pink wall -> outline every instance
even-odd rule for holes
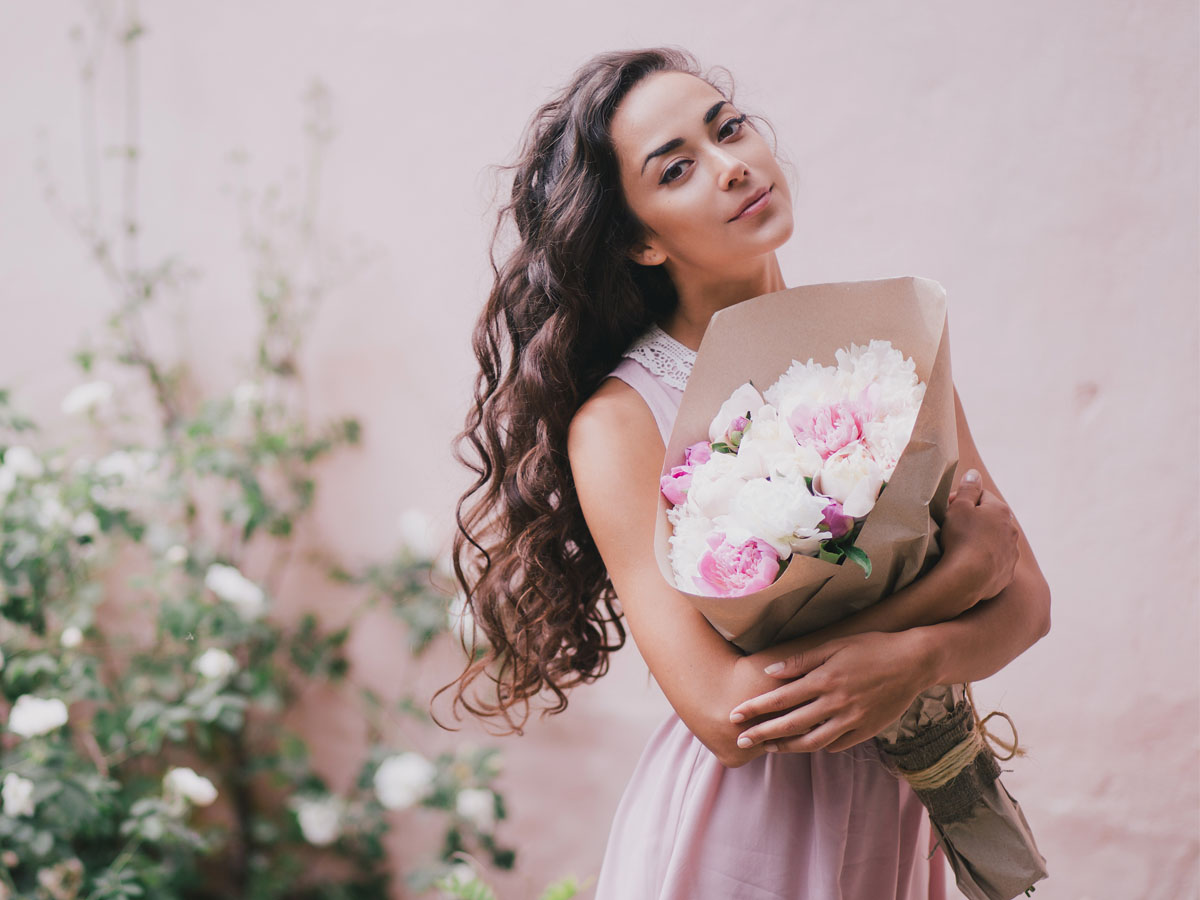
[[[473,371],[467,336],[486,289],[488,165],[507,160],[529,113],[584,57],[599,50],[672,41],[733,70],[742,102],[769,116],[798,177],[796,234],[780,255],[789,284],[915,274],[937,278],[949,291],[956,379],[979,449],[1034,546],[1055,596],[1052,634],[975,691],[981,702],[1012,713],[1031,752],[1004,779],[1029,816],[1052,872],[1037,898],[1178,898],[1197,894],[1198,579],[1197,10],[1193,2],[926,4],[792,2],[645,4],[619,0],[578,11],[542,0],[495,4],[324,4],[308,1],[144,7],[150,35],[142,50],[146,254],[182,250],[206,275],[175,311],[150,322],[160,341],[179,343],[207,385],[228,388],[250,349],[251,318],[233,205],[217,195],[228,150],[249,148],[254,184],[297,170],[301,91],[313,75],[330,85],[341,135],[332,148],[322,211],[330,228],[378,245],[384,257],[323,309],[307,357],[314,416],[352,411],[366,422],[365,447],[328,465],[315,533],[352,559],[383,556],[396,542],[398,510],[417,504],[448,527],[453,501],[466,482],[446,450],[462,419]],[[101,321],[107,297],[83,252],[44,206],[31,173],[39,127],[66,197],[82,200],[78,95],[67,32],[78,7],[40,4],[3,14],[0,32],[0,305],[0,377],[51,423],[74,376],[64,359],[82,330]],[[512,839],[522,845],[522,868],[503,882],[502,898],[524,898],[552,876],[596,873],[611,816],[646,737],[668,709],[631,644],[603,682],[576,692],[569,711],[505,742]],[[114,54],[99,80],[101,142],[116,142],[120,93]],[[391,680],[385,635],[355,647],[363,676],[383,686]],[[325,742],[318,757],[336,785],[343,745]],[[118,184],[110,171],[103,201],[114,212]]]

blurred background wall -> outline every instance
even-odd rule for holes
[[[374,247],[378,255],[321,308],[305,358],[313,416],[355,413],[365,422],[364,446],[328,463],[312,539],[354,560],[381,556],[398,541],[400,509],[421,507],[448,539],[454,501],[469,481],[448,452],[465,413],[474,371],[468,336],[491,281],[486,259],[494,179],[486,167],[510,160],[529,114],[592,52],[672,42],[732,71],[741,104],[770,118],[797,178],[795,235],[779,254],[788,284],[920,274],[948,289],[955,376],[980,453],[1027,533],[1054,593],[1052,633],[975,691],[984,706],[1013,714],[1031,756],[1011,763],[1004,782],[1024,807],[1051,869],[1038,898],[1178,898],[1197,895],[1198,765],[1198,255],[1197,8],[1195,2],[827,3],[806,2],[569,4],[522,0],[501,4],[248,2],[146,5],[140,62],[143,226],[146,255],[178,252],[203,275],[177,304],[146,323],[152,340],[176,346],[205,386],[228,389],[248,355],[254,319],[233,201],[220,193],[237,150],[253,183],[300,178],[301,96],[315,77],[327,86],[338,136],[329,147],[319,213],[325,228]],[[101,146],[120,142],[123,89],[116,60],[95,79],[97,119],[85,120],[69,28],[88,17],[82,4],[6,4],[0,15],[0,382],[52,427],[62,395],[79,379],[66,357],[84,331],[100,329],[109,300],[94,265],[42,198],[34,162],[43,157],[70,205],[87,204],[80,145],[93,128]],[[517,871],[498,880],[504,898],[523,898],[559,874],[595,875],[613,812],[647,736],[669,710],[631,642],[602,681],[576,692],[566,714],[530,723],[524,737],[503,739],[510,840],[520,847]],[[451,657],[416,676],[394,670],[395,623],[386,623],[352,648],[356,666],[376,685],[419,676],[429,693],[456,672]],[[361,738],[353,718],[317,697],[300,715],[333,787],[345,748]],[[337,616],[336,601],[292,580],[292,601]],[[106,216],[119,209],[115,167],[99,175]],[[420,819],[409,818],[389,838],[397,855]],[[469,722],[455,739],[493,740]]]

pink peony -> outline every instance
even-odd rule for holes
[[[691,445],[685,449],[684,462],[685,466],[692,466],[701,464],[709,460],[712,454],[710,441],[702,440]]]
[[[753,536],[739,544],[729,540],[724,532],[716,529],[707,539],[709,550],[704,552],[698,563],[699,576],[694,578],[700,593],[709,596],[742,596],[755,592],[772,584],[779,571],[780,559],[775,550],[765,541]]]
[[[670,473],[661,477],[660,482],[660,489],[671,504],[677,506],[685,503],[687,491],[691,484],[692,472],[692,467],[687,465],[673,467]]]
[[[798,443],[815,449],[822,459],[826,459],[845,446],[863,438],[865,425],[872,420],[872,410],[864,392],[857,401],[839,400],[833,403],[814,408],[799,406],[791,413],[788,422]]]
[[[828,537],[833,540],[845,535],[854,527],[855,521],[854,517],[845,515],[841,504],[835,500],[831,500],[823,511],[823,521],[829,528]]]

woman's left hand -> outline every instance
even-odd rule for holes
[[[780,687],[743,702],[731,711],[731,721],[747,721],[766,714],[790,711],[749,728],[739,736],[739,746],[747,747],[768,741],[764,749],[787,752],[840,751],[873,737],[900,717],[920,692],[930,685],[929,663],[915,630],[895,632],[871,632],[835,638],[785,660],[783,668],[770,676],[785,681]]]

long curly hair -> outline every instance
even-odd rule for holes
[[[557,699],[541,716],[567,709],[566,690],[606,674],[609,653],[625,645],[625,631],[613,587],[581,512],[566,453],[568,426],[579,407],[596,389],[634,339],[655,321],[665,321],[679,301],[664,267],[639,266],[626,253],[646,231],[624,200],[610,126],[617,105],[639,81],[654,72],[679,71],[701,77],[732,101],[731,78],[724,90],[687,52],[673,47],[601,53],[579,68],[566,86],[533,114],[514,164],[497,168],[512,174],[510,201],[500,209],[488,252],[495,283],[474,328],[472,343],[480,368],[465,426],[454,442],[454,457],[477,476],[458,502],[451,563],[461,599],[487,646],[478,651],[466,630],[461,643],[471,658],[462,674],[432,696],[456,687],[453,708],[457,719],[459,705],[483,720],[504,717],[511,733],[522,734],[531,698],[548,689]],[[498,267],[495,247],[509,217],[516,225],[516,247]],[[484,674],[495,686],[495,700],[467,698],[468,685]],[[525,709],[518,722],[511,711],[518,703]]]

